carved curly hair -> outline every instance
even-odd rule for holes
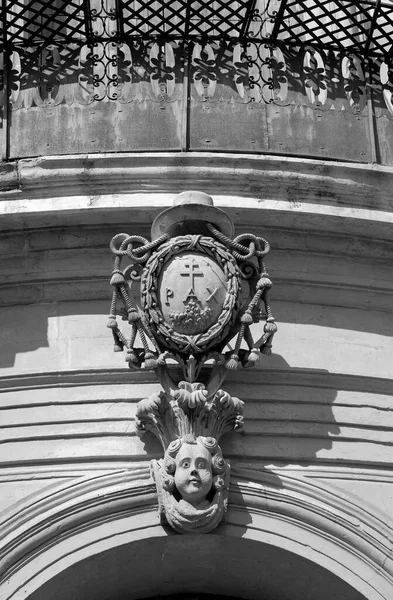
[[[176,464],[175,459],[179,451],[183,444],[189,444],[194,445],[199,444],[208,450],[212,457],[212,472],[213,478],[212,489],[216,491],[220,490],[225,484],[224,479],[225,473],[227,469],[227,465],[223,457],[221,449],[216,439],[212,437],[208,437],[200,436],[196,437],[192,434],[188,434],[180,438],[171,442],[166,450],[164,457],[162,478],[164,490],[172,493],[177,492],[174,476],[176,469]]]

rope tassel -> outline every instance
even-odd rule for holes
[[[124,344],[120,338],[119,337],[118,333],[113,329],[112,328],[112,332],[114,340],[114,352],[122,352],[124,348]]]
[[[114,270],[110,281],[110,285],[112,286],[116,286],[121,284],[125,284],[125,280],[123,275],[121,271],[119,270]]]

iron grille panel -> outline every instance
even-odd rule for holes
[[[392,52],[393,32],[393,1],[360,0],[127,0],[2,0],[2,13],[0,21],[2,42],[10,47],[48,44],[68,40],[76,42],[114,39],[121,42],[136,37],[142,38],[159,37],[187,39],[191,38],[214,39],[222,38],[267,40],[273,43],[279,41],[299,46],[309,44],[328,49],[354,51],[364,55],[383,55]]]
[[[285,8],[282,12],[281,18],[276,28],[277,38],[283,41],[288,41],[299,44],[309,43],[322,47],[340,50],[350,48],[361,53],[369,52],[386,53],[392,47],[393,19],[393,2],[385,3],[365,1],[339,0],[304,0],[300,2],[290,0],[285,3]]]
[[[375,25],[370,38],[370,50],[384,53],[390,51],[393,41],[393,7],[380,5],[375,21]]]
[[[130,35],[142,35],[206,36],[215,37],[226,35],[232,37],[240,36],[244,22],[248,19],[255,1],[253,0],[178,0],[171,2],[167,0],[156,0],[148,2],[141,0],[125,0],[121,2],[124,33]]]
[[[364,3],[341,0],[332,1],[328,0],[308,0],[301,2],[291,1],[287,2],[278,37],[282,40],[299,40],[303,43],[312,43],[322,46],[328,46],[336,48],[344,48],[350,47],[361,48],[367,39],[372,20],[372,15],[375,5]]]
[[[13,45],[24,44],[34,44],[68,38],[79,39],[85,35],[85,20],[82,0],[5,0],[5,20],[7,28],[5,41]]]
[[[224,1],[204,2],[194,2],[191,4],[190,17],[190,35],[200,35],[215,36],[226,35],[236,37],[240,36],[242,29],[242,25],[250,12],[253,4],[249,1],[242,1],[230,2],[223,0]]]
[[[125,34],[141,36],[150,35],[184,35],[187,16],[188,0],[177,0],[169,3],[164,1],[160,1],[154,0],[148,3],[140,0],[126,1],[121,2],[123,29]]]

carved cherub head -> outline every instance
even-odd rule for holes
[[[163,469],[163,485],[164,489],[193,506],[197,508],[212,500],[216,492],[222,489],[224,485],[224,478],[227,465],[223,458],[221,450],[215,438],[202,436],[196,437],[190,434],[172,442],[168,447],[165,454]]]

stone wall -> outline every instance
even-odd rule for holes
[[[2,344],[0,350],[0,517],[3,539],[0,555],[4,560],[3,598],[16,600],[35,592],[34,600],[49,598],[65,588],[67,598],[80,598],[77,586],[69,588],[53,578],[74,564],[80,586],[98,575],[94,557],[113,547],[98,529],[111,520],[122,536],[126,530],[120,511],[132,510],[147,538],[168,535],[159,523],[148,461],[162,454],[155,438],[136,436],[134,419],[137,402],[159,388],[152,371],[130,372],[121,355],[112,353],[112,336],[106,325],[111,293],[109,283],[112,259],[107,244],[118,231],[148,235],[153,218],[171,203],[174,193],[197,188],[213,195],[217,206],[226,210],[234,220],[237,234],[250,231],[266,237],[273,247],[266,261],[274,286],[270,297],[279,329],[274,341],[273,354],[252,370],[235,371],[227,380],[226,390],[245,401],[245,431],[228,435],[220,443],[233,468],[227,524],[215,535],[230,536],[236,530],[238,539],[232,553],[242,552],[240,541],[256,528],[259,542],[293,553],[299,566],[303,557],[326,571],[326,583],[349,599],[349,592],[330,581],[333,575],[367,598],[388,600],[393,580],[391,549],[393,499],[392,380],[393,219],[390,195],[393,173],[389,168],[343,163],[230,154],[170,153],[41,158],[8,163],[2,170],[0,288]],[[83,527],[102,542],[99,549],[90,548],[91,568],[84,570],[81,557]],[[295,587],[292,596],[283,594],[290,584],[291,570],[283,567],[281,583],[266,597],[311,598]],[[162,580],[136,589],[134,597],[160,595]],[[114,554],[107,562],[112,579],[117,558]],[[201,557],[190,572],[191,579],[204,564]],[[216,593],[232,594],[228,585],[214,588]],[[207,582],[199,587],[188,591],[209,592]],[[51,547],[56,565],[45,557]],[[69,550],[60,546],[68,535],[69,542]],[[250,586],[245,593],[247,598],[255,597]],[[112,598],[110,590],[96,598]],[[299,547],[309,543],[309,554]],[[122,597],[120,587],[112,597]]]

